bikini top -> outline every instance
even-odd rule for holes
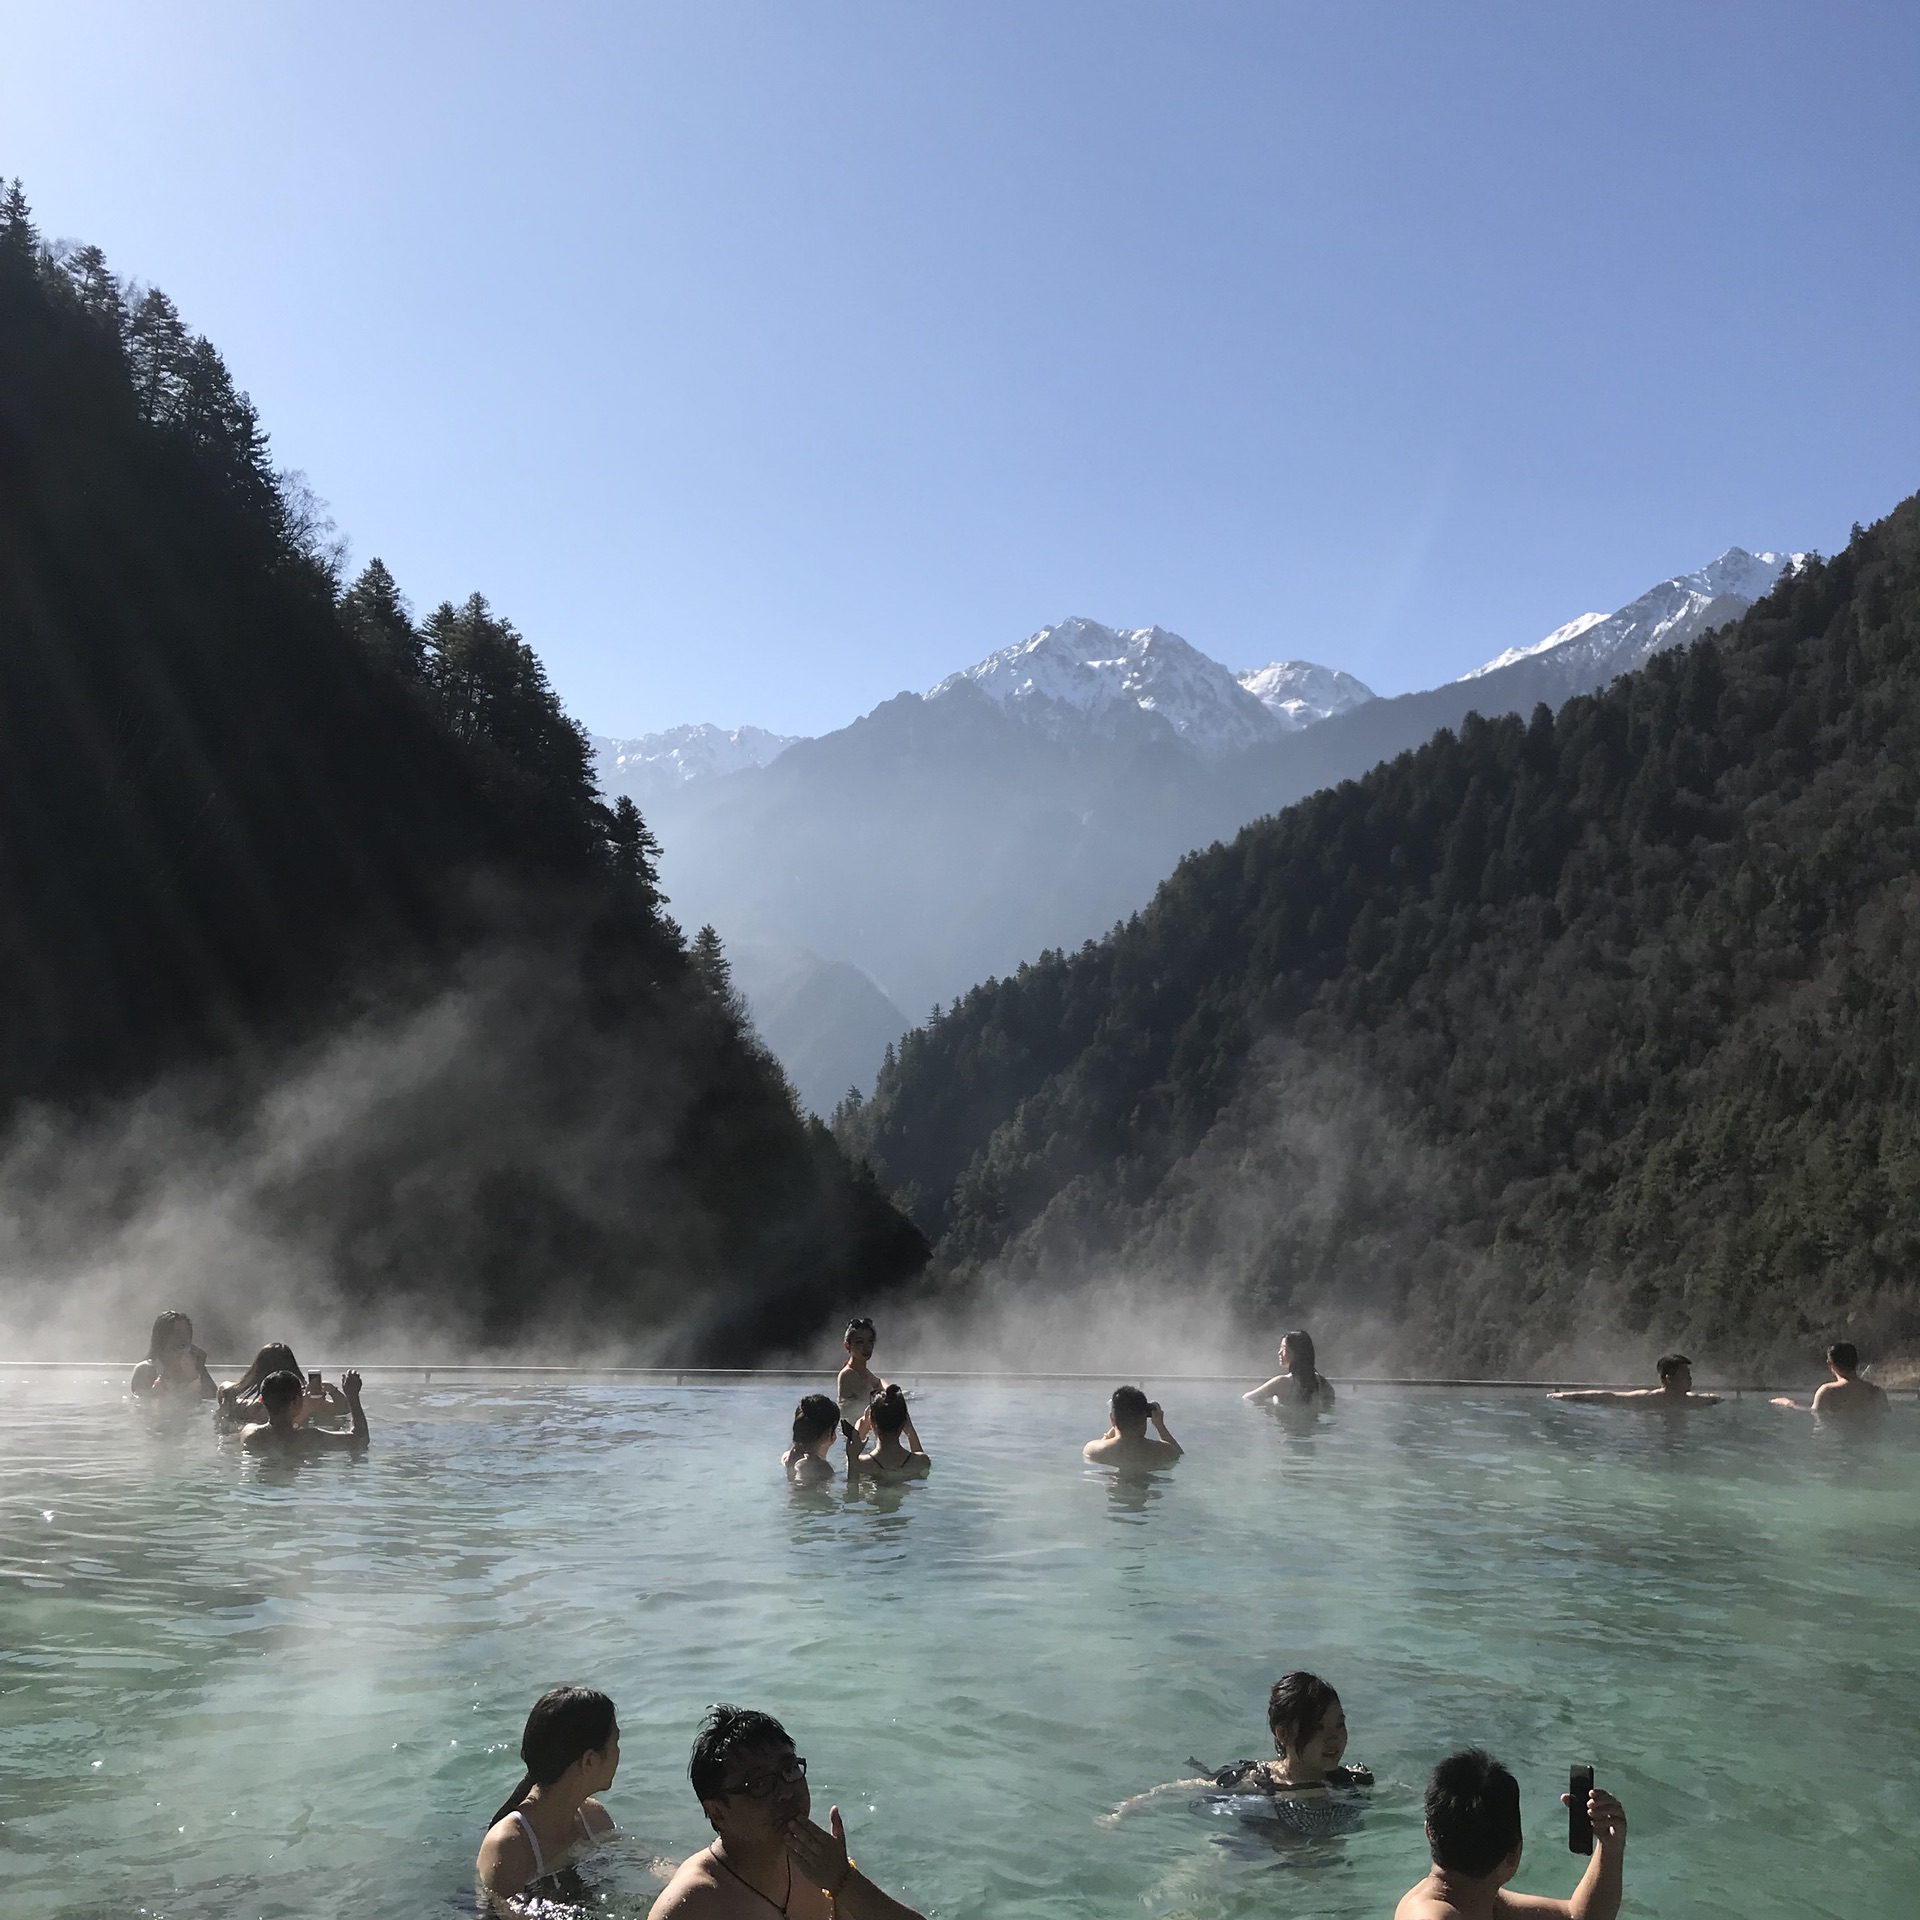
[[[510,1817],[517,1822],[533,1855],[534,1871],[531,1878],[537,1880],[559,1870],[570,1862],[579,1851],[595,1849],[601,1845],[601,1839],[588,1824],[584,1806],[577,1810],[575,1818],[582,1841],[570,1844],[562,1858],[549,1867],[545,1860],[542,1848],[531,1824],[522,1812],[515,1808]]]

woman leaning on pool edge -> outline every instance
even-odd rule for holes
[[[482,1889],[500,1901],[513,1898],[533,1882],[560,1871],[580,1854],[602,1845],[616,1831],[614,1822],[594,1796],[612,1784],[619,1762],[619,1733],[614,1705],[603,1692],[566,1685],[543,1694],[529,1713],[519,1751],[526,1770],[518,1787],[492,1818],[476,1859],[476,1877]]]
[[[1278,1357],[1282,1372],[1242,1396],[1245,1401],[1325,1409],[1333,1407],[1336,1397],[1332,1383],[1317,1372],[1314,1343],[1304,1329],[1287,1332],[1280,1343]]]

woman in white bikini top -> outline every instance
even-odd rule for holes
[[[613,1782],[619,1761],[619,1737],[614,1705],[605,1694],[581,1687],[560,1687],[540,1697],[529,1714],[520,1749],[526,1772],[519,1786],[492,1819],[476,1860],[476,1876],[482,1890],[496,1901],[509,1900],[533,1883],[557,1872],[613,1835],[616,1825],[594,1796]]]
[[[870,1318],[862,1317],[850,1322],[843,1337],[843,1346],[848,1354],[848,1362],[840,1371],[837,1382],[837,1396],[841,1419],[856,1426],[863,1419],[872,1400],[884,1384],[871,1370],[870,1364],[876,1343],[874,1323]]]

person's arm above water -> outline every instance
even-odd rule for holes
[[[133,1371],[129,1385],[129,1391],[136,1396],[145,1396],[157,1392],[160,1382],[159,1369],[150,1358],[141,1361]]]
[[[1166,1425],[1161,1407],[1158,1402],[1151,1402],[1148,1409],[1149,1417],[1157,1433],[1160,1443],[1171,1450],[1172,1456],[1179,1457],[1184,1450],[1171,1434]]]
[[[1577,1390],[1556,1390],[1549,1395],[1551,1399],[1572,1403],[1606,1405],[1628,1403],[1646,1397],[1641,1390],[1623,1391],[1619,1390],[1581,1389]]]
[[[1611,1793],[1596,1788],[1588,1794],[1588,1811],[1596,1846],[1581,1880],[1568,1900],[1500,1891],[1494,1912],[1521,1915],[1562,1916],[1566,1920],[1616,1920],[1622,1897],[1626,1819],[1620,1803]]]
[[[358,1372],[349,1371],[343,1375],[342,1386],[352,1420],[351,1429],[345,1433],[308,1427],[300,1430],[305,1445],[318,1450],[363,1449],[370,1444],[370,1431],[360,1397],[362,1381]]]
[[[1250,1402],[1261,1401],[1274,1397],[1284,1388],[1291,1386],[1292,1374],[1284,1373],[1270,1379],[1242,1396],[1243,1400]]]
[[[859,1870],[847,1853],[844,1827],[838,1806],[830,1808],[830,1831],[822,1829],[806,1817],[795,1820],[787,1830],[788,1853],[796,1870],[829,1896],[836,1920],[922,1920],[921,1914],[888,1896]]]

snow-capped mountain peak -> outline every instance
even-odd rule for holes
[[[1078,731],[1110,733],[1123,729],[1177,738],[1209,759],[1267,741],[1305,725],[1315,697],[1308,690],[1311,675],[1344,682],[1351,678],[1305,663],[1286,663],[1259,672],[1300,676],[1272,701],[1178,635],[1157,627],[1119,631],[1078,616],[1044,629],[939,682],[926,696],[931,702],[951,695],[964,683],[1056,738]]]
[[[694,723],[632,738],[590,737],[602,792],[610,799],[626,793],[639,803],[692,781],[766,765],[802,736],[782,736],[752,725],[726,729],[707,723]]]
[[[1239,684],[1261,701],[1288,731],[1296,731],[1372,700],[1375,694],[1353,675],[1306,661],[1282,661],[1237,674]]]
[[[1461,678],[1469,681],[1526,659],[1549,658],[1555,664],[1598,685],[1613,676],[1637,669],[1658,652],[1689,642],[1714,625],[1735,616],[1770,591],[1783,574],[1806,558],[1803,554],[1770,551],[1755,553],[1734,546],[1700,569],[1663,581],[1611,615],[1584,614],[1530,647],[1507,650]]]

